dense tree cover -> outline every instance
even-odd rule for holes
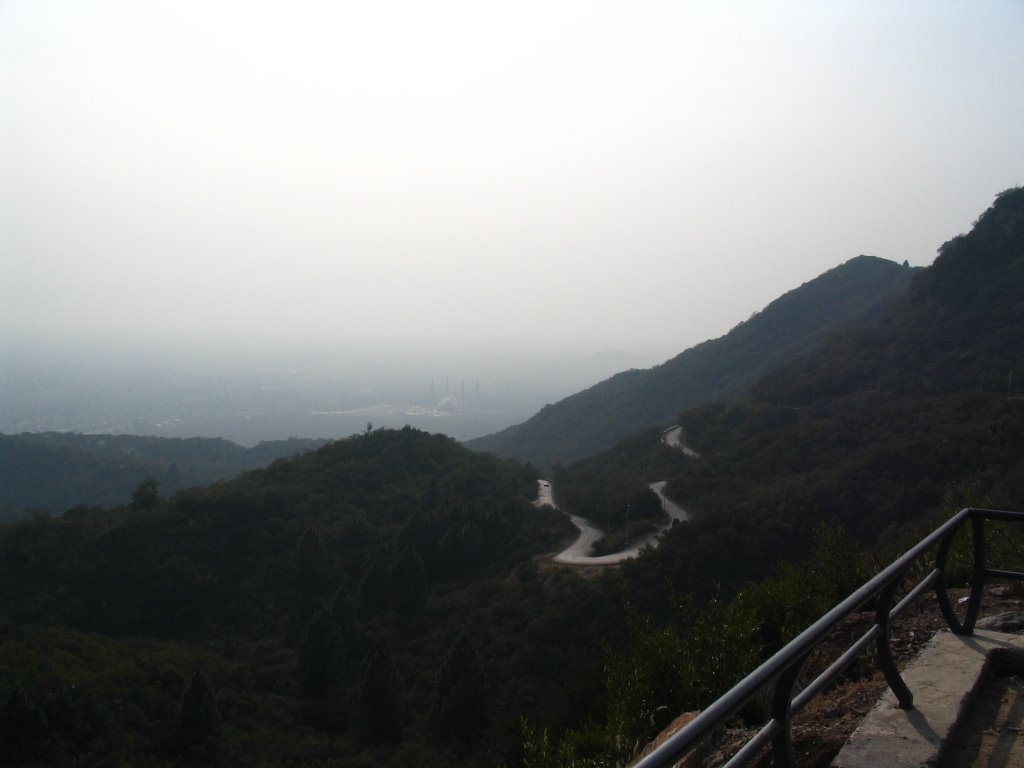
[[[652,607],[665,604],[664,584],[705,595],[720,586],[763,576],[779,558],[795,559],[807,553],[814,527],[821,519],[838,523],[864,546],[886,541],[894,531],[954,505],[1021,507],[1024,496],[1024,440],[1020,440],[1024,401],[1008,390],[1009,374],[1021,369],[1024,339],[1024,189],[1002,193],[970,233],[944,244],[934,266],[917,272],[910,286],[870,323],[832,336],[817,350],[761,378],[746,399],[713,403],[679,414],[688,442],[703,455],[696,461],[660,447],[653,430],[558,472],[556,488],[563,506],[600,522],[600,504],[641,489],[639,468],[647,464],[670,480],[666,492],[697,516],[692,524],[666,535],[664,545],[641,562],[624,566],[639,600]]]
[[[884,562],[949,513],[965,506],[1022,508],[1024,497],[1024,401],[1010,389],[1009,373],[1019,371],[1024,342],[1021,299],[1024,295],[1024,191],[1011,189],[980,218],[973,231],[944,245],[934,267],[919,273],[908,290],[871,324],[830,338],[821,349],[761,378],[747,399],[709,404],[680,414],[688,443],[702,453],[700,460],[664,454],[653,431],[559,471],[558,478],[581,505],[637,486],[638,466],[655,463],[671,479],[667,491],[697,518],[666,533],[659,547],[622,566],[624,589],[635,612],[629,641],[608,651],[606,719],[560,733],[530,726],[525,733],[528,766],[622,765],[659,727],[659,712],[702,707],[763,657],[845,595],[869,574],[842,539],[828,533],[813,542],[822,520],[841,527]],[[1019,567],[1020,547],[1005,567]],[[1013,537],[994,535],[1000,546]]]
[[[604,530],[615,530],[625,525],[628,517],[634,521],[642,519],[661,520],[664,514],[657,496],[648,487],[650,483],[665,479],[675,471],[680,461],[679,452],[664,445],[661,441],[661,429],[652,427],[619,444],[614,448],[566,468],[559,465],[555,467],[552,475],[556,504],[592,521]]]
[[[702,515],[688,543],[686,574],[673,567],[678,582],[692,584],[695,573],[728,551],[737,563],[737,578],[762,572],[777,556],[791,557],[807,550],[809,529],[821,518],[841,522],[859,542],[870,543],[930,512],[955,506],[1021,507],[1024,496],[1024,441],[1020,440],[1024,403],[1009,390],[1009,377],[1024,365],[1024,188],[1003,192],[970,232],[944,244],[934,265],[916,276],[908,291],[871,326],[835,336],[818,351],[765,377],[754,388],[751,402],[709,405],[682,415],[688,439],[705,455],[701,461],[682,463],[668,490]]]
[[[200,749],[212,743],[221,728],[221,717],[217,707],[215,695],[201,670],[195,670],[179,706],[176,737],[177,747],[196,762],[205,762],[209,759]]]
[[[624,372],[546,408],[522,424],[467,443],[471,447],[547,467],[598,453],[648,425],[668,426],[680,410],[714,400],[741,396],[755,380],[782,363],[812,351],[835,329],[863,323],[876,315],[889,298],[905,290],[915,270],[876,257],[858,256],[787,293],[722,337],[697,345],[661,365],[647,370]]]
[[[751,397],[687,410],[679,418],[698,461],[663,447],[654,428],[604,454],[555,471],[559,503],[600,521],[649,504],[645,483],[668,477],[670,494],[697,516],[693,523],[675,526],[655,549],[594,580],[537,561],[569,533],[563,517],[531,506],[537,471],[467,451],[448,438],[411,431],[373,431],[203,490],[181,491],[164,498],[136,482],[140,503],[107,509],[80,505],[58,519],[41,518],[0,529],[0,741],[10,763],[238,764],[595,766],[621,764],[676,711],[704,706],[761,659],[859,584],[872,569],[853,544],[871,544],[884,560],[921,526],[965,505],[1020,507],[1024,492],[1024,402],[1007,391],[1022,350],[1020,315],[1024,194],[1011,190],[881,314],[828,341],[815,353],[760,378]],[[979,372],[1010,366],[1004,391]]]
[[[431,723],[437,737],[444,742],[451,742],[463,748],[479,734],[487,720],[487,700],[486,681],[479,659],[468,635],[462,634],[445,656],[438,672],[434,700],[431,713]]]
[[[859,329],[850,329],[830,339],[818,354],[800,358],[763,377],[753,389],[757,400],[801,407],[855,392],[873,390],[914,397],[978,391],[1006,395],[1022,392],[1024,370],[1024,187],[1000,193],[993,206],[980,217],[971,232],[944,243],[933,265],[915,275],[908,291],[873,323]]]
[[[531,558],[554,548],[572,530],[563,516],[527,501],[537,491],[535,470],[471,452],[443,436],[407,430],[371,432],[202,490],[182,491],[149,504],[107,509],[81,506],[56,519],[41,518],[0,528],[0,641],[5,664],[0,673],[0,700],[12,699],[0,713],[0,723],[38,722],[10,752],[29,765],[77,757],[80,761],[158,765],[180,762],[302,764],[319,758],[329,764],[489,765],[515,761],[521,747],[520,718],[527,713],[542,723],[570,725],[581,709],[599,708],[600,641],[615,622],[602,585],[565,572],[539,570]]]
[[[0,434],[0,521],[29,516],[24,511],[35,510],[57,515],[78,504],[112,506],[125,503],[144,480],[155,480],[164,494],[233,477],[243,471],[265,466],[275,459],[296,455],[323,445],[323,440],[296,439],[262,442],[249,450],[224,439],[194,438],[185,439],[113,435],[85,435],[77,433],[24,433],[15,435]]]
[[[870,576],[872,564],[838,530],[821,527],[816,531],[816,545],[809,558],[795,564],[784,564],[758,583],[746,583],[728,599],[716,594],[699,603],[684,593],[668,595],[666,616],[659,620],[638,610],[631,611],[627,641],[608,650],[605,672],[607,708],[604,720],[590,720],[577,727],[555,732],[526,722],[524,737],[525,765],[531,768],[598,768],[611,765],[624,766],[679,713],[698,710],[707,706]],[[767,713],[754,706],[742,714],[762,723]]]
[[[823,519],[842,526],[861,544],[879,549],[939,511],[951,512],[964,506],[1020,508],[1024,497],[1024,443],[1020,439],[1021,404],[982,394],[909,400],[870,393],[803,410],[759,404],[711,406],[686,415],[687,428],[696,446],[706,434],[712,447],[698,460],[681,462],[668,487],[669,494],[697,516],[691,524],[671,530],[643,566],[628,564],[625,569],[636,588],[638,601],[653,607],[664,601],[664,584],[708,595],[719,586],[763,576],[779,558],[794,559],[807,553],[815,526]]]

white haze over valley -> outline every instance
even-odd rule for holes
[[[246,444],[287,435],[337,437],[366,426],[411,424],[465,438],[500,429],[620,369],[653,365],[705,339],[719,336],[781,294],[860,253],[928,265],[941,242],[967,229],[998,191],[1024,182],[1024,4],[1017,0],[965,2],[452,2],[321,2],[0,0],[0,432],[66,430],[230,437]]]
[[[503,346],[462,344],[453,349],[440,346],[350,343],[327,347],[273,348],[264,343],[250,347],[196,349],[182,353],[117,344],[60,346],[52,344],[3,352],[8,365],[0,372],[0,433],[59,431],[187,437],[223,437],[247,446],[266,440],[305,437],[339,438],[363,431],[370,422],[375,427],[413,426],[466,440],[523,421],[547,403],[556,401],[621,370],[650,363],[628,353],[581,354],[562,349],[513,349]]]

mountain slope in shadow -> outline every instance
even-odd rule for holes
[[[827,336],[838,329],[870,321],[890,298],[905,291],[915,270],[880,258],[860,255],[781,296],[764,309],[720,338],[700,343],[653,369],[624,371],[581,392],[547,406],[524,423],[466,442],[468,447],[546,467],[592,455],[650,425],[668,426],[679,412],[706,402],[740,396],[765,373],[816,348]]]

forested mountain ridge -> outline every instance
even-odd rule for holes
[[[52,764],[74,755],[79,761],[137,764],[305,764],[315,759],[348,765],[494,765],[521,748],[520,715],[574,718],[588,692],[571,680],[599,664],[600,645],[612,616],[597,585],[560,572],[541,573],[531,559],[554,548],[572,529],[562,515],[529,503],[537,488],[534,469],[467,450],[452,439],[408,429],[369,432],[206,488],[183,491],[148,508],[75,508],[60,516],[0,526],[0,655],[0,746],[15,764]],[[183,690],[195,687],[196,711],[186,708]],[[25,718],[39,727],[7,729],[12,718]]]
[[[1024,192],[1002,194],[971,233],[950,241],[932,266],[858,328],[835,334],[809,355],[763,375],[745,397],[689,409],[677,416],[700,460],[661,445],[657,426],[563,470],[554,483],[572,494],[585,489],[602,524],[611,505],[639,504],[647,481],[670,478],[670,494],[692,512],[694,521],[671,528],[657,548],[591,579],[544,561],[570,532],[564,516],[528,503],[536,488],[537,470],[468,450],[451,439],[410,429],[369,432],[216,485],[115,509],[81,508],[0,528],[0,754],[13,764],[252,765],[595,766],[626,763],[668,714],[700,708],[873,572],[839,530],[872,547],[882,561],[946,512],[966,505],[1019,507],[1024,494],[1024,402],[1010,388],[1024,348],[1024,324],[1017,322],[1024,293]],[[1007,389],[996,388],[988,371],[1007,371]]]
[[[931,395],[974,390],[1009,393],[1015,371],[1021,377],[1024,365],[1024,187],[1003,191],[970,231],[943,243],[932,266],[916,275],[905,295],[874,322],[860,329],[839,333],[816,354],[792,361],[759,382],[754,391],[757,398],[769,400],[781,390],[782,401],[797,404],[861,390],[877,389],[904,395]]]
[[[626,371],[545,408],[523,423],[494,434],[466,442],[469,447],[545,466],[569,461],[599,452],[648,425],[670,425],[679,411],[708,401],[740,396],[761,374],[814,348],[839,327],[868,321],[890,297],[906,289],[915,270],[876,257],[858,256],[787,293],[722,337],[702,343],[651,369]]]
[[[895,531],[964,506],[1021,507],[1024,501],[1024,407],[1019,380],[1024,370],[1024,188],[1002,192],[969,233],[944,243],[934,264],[918,272],[902,295],[894,298],[869,324],[836,333],[815,350],[762,376],[743,399],[708,404],[682,412],[677,419],[701,459],[692,461],[658,444],[655,433],[647,433],[568,467],[554,479],[561,503],[575,513],[600,521],[622,519],[621,511],[601,508],[609,499],[621,506],[650,479],[670,478],[666,491],[696,517],[684,532],[674,532],[644,566],[627,564],[626,572],[668,575],[678,589],[701,591],[763,575],[780,557],[790,559],[805,555],[815,528],[822,521],[840,525],[865,546],[885,545]]]
[[[969,232],[944,244],[934,265],[918,273],[909,288],[866,325],[835,334],[815,351],[764,375],[744,397],[683,411],[677,418],[699,460],[662,446],[657,429],[646,430],[608,450],[561,469],[553,478],[560,504],[601,524],[623,520],[622,507],[634,502],[650,480],[669,476],[668,494],[691,513],[691,522],[670,528],[656,549],[622,564],[621,573],[636,619],[624,649],[610,654],[607,666],[608,719],[569,730],[553,745],[534,732],[527,748],[532,760],[551,768],[631,763],[634,753],[621,743],[643,743],[657,734],[656,713],[701,710],[740,677],[952,513],[966,506],[1024,510],[1024,402],[1019,385],[1024,349],[1024,188],[1002,192]],[[990,567],[1015,569],[1024,555],[1024,536],[1011,526],[987,536]],[[953,560],[967,563],[967,536],[955,543]],[[971,578],[966,565],[956,580]]]
[[[162,493],[169,494],[184,488],[212,483],[267,464],[276,459],[292,456],[322,446],[326,440],[296,439],[261,442],[252,448],[245,448],[227,440],[206,438],[173,438],[52,432],[44,433],[0,434],[0,520],[9,519],[35,510],[57,515],[78,504],[112,506],[126,502],[132,492],[143,480],[152,479],[158,482]]]
[[[223,603],[222,588],[270,600],[274,594],[272,574],[263,572],[276,557],[291,559],[302,535],[312,527],[322,539],[334,544],[340,554],[320,553],[328,561],[345,560],[357,579],[363,560],[397,537],[404,527],[427,519],[429,510],[450,498],[467,507],[451,510],[452,519],[479,512],[477,525],[509,500],[535,493],[534,470],[466,451],[451,438],[409,430],[385,430],[328,444],[317,450],[211,486],[182,491],[149,510],[77,508],[43,526],[22,525],[8,528],[0,546],[14,561],[0,565],[5,584],[15,583],[19,568],[23,585],[6,605],[10,611],[35,590],[49,583],[64,583],[58,619],[90,629],[184,638],[237,630],[228,613],[212,606],[207,614],[201,607]],[[72,537],[66,544],[76,550],[54,557],[19,558],[21,543],[34,543],[34,532],[48,530]],[[132,589],[107,590],[110,579],[125,581],[139,590],[137,603],[131,601]],[[177,562],[187,563],[177,584],[167,566]],[[148,588],[171,588],[165,599],[153,600]],[[437,567],[457,569],[454,555]],[[182,599],[183,587],[203,600]],[[26,598],[25,609],[33,616],[35,600]],[[176,617],[170,607],[180,602],[183,614]],[[428,566],[433,553],[422,552]]]

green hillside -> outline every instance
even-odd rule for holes
[[[187,439],[75,433],[25,433],[13,435],[0,434],[0,520],[4,519],[4,508],[9,519],[35,510],[57,515],[78,504],[111,506],[124,503],[143,480],[155,479],[165,494],[196,485],[206,485],[270,463],[275,459],[291,456],[324,445],[324,440],[296,439],[262,442],[249,450],[224,439],[194,438]]]
[[[669,426],[680,411],[709,401],[741,396],[761,374],[816,347],[832,332],[851,323],[866,322],[892,296],[907,288],[914,270],[874,257],[858,256],[787,293],[721,338],[704,342],[651,369],[626,371],[545,408],[522,424],[467,442],[469,447],[547,467],[597,453],[646,426]]]
[[[655,550],[622,565],[623,588],[636,615],[627,642],[610,653],[606,669],[607,719],[561,733],[552,743],[536,730],[527,746],[530,759],[551,768],[627,764],[634,752],[621,744],[643,743],[658,731],[657,714],[699,710],[750,669],[949,514],[966,506],[1024,509],[1024,398],[1019,394],[1024,331],[1024,188],[1003,192],[971,231],[943,245],[934,265],[916,275],[910,287],[870,323],[834,336],[817,350],[761,377],[744,399],[709,404],[683,412],[677,419],[702,458],[692,459],[659,444],[657,430],[647,430],[605,452],[569,466],[553,478],[560,505],[598,521],[623,522],[622,510],[651,479],[670,478],[668,493],[694,515],[692,522],[672,527]],[[1017,568],[1024,553],[1024,536],[1008,528],[989,540],[992,567]],[[866,561],[846,535],[870,553]]]
[[[675,413],[699,459],[661,445],[657,426],[560,470],[554,479],[560,504],[606,524],[649,509],[645,483],[662,479],[695,519],[670,529],[657,548],[598,575],[555,566],[546,558],[573,534],[563,515],[533,506],[537,470],[411,429],[372,431],[203,489],[184,490],[150,504],[76,509],[0,528],[0,755],[10,764],[406,766],[602,766],[623,764],[674,713],[702,707],[943,516],[966,505],[1021,508],[1024,497],[1024,400],[1017,393],[1024,340],[1024,190],[1003,193],[970,233],[943,245],[937,261],[869,315],[753,381],[745,395]],[[992,549],[1014,543],[1007,534]]]
[[[769,401],[781,388],[783,402],[795,405],[809,404],[817,397],[832,397],[859,391],[877,390],[904,396],[921,396],[972,391],[1007,394],[1013,385],[1013,375],[1024,376],[1024,232],[1024,189],[1017,188],[1001,193],[968,234],[958,236],[943,244],[933,265],[916,276],[904,298],[875,322],[855,332],[846,332],[829,341],[821,353],[793,361],[758,383],[754,396]]]
[[[1022,507],[1024,496],[1024,398],[1010,389],[1012,377],[1024,374],[1024,188],[1003,192],[970,232],[944,244],[933,266],[917,275],[906,293],[870,326],[833,337],[817,353],[783,367],[757,382],[749,402],[732,406],[710,405],[681,416],[689,440],[706,455],[703,461],[683,465],[670,483],[670,492],[692,504],[719,531],[728,531],[739,552],[751,552],[748,563],[769,561],[808,543],[807,529],[823,518],[838,521],[863,542],[872,543],[891,527],[909,524],[928,512],[970,506]],[[742,542],[757,540],[757,548]]]
[[[627,567],[644,582],[652,574],[670,578],[679,589],[707,592],[715,586],[761,576],[780,558],[792,559],[807,553],[815,527],[823,521],[841,525],[863,545],[883,545],[900,529],[918,524],[932,514],[969,505],[1020,508],[1024,500],[1024,399],[1010,383],[1024,372],[1024,189],[1002,193],[970,232],[943,245],[934,265],[916,274],[910,286],[867,325],[835,334],[818,349],[760,377],[745,399],[707,404],[678,414],[687,442],[703,456],[693,461],[659,444],[655,432],[643,433],[599,455],[571,465],[554,478],[560,504],[599,523],[623,521],[623,506],[651,480],[669,478],[667,492],[697,517],[650,557],[651,563]]]
[[[469,451],[449,438],[406,429],[357,436],[205,489],[181,492],[148,510],[75,508],[59,518],[41,518],[0,528],[0,653],[0,750],[27,764],[55,764],[74,755],[83,764],[182,765],[304,765],[320,759],[331,765],[492,765],[511,760],[521,747],[521,715],[565,723],[601,701],[582,681],[599,684],[601,638],[609,636],[612,616],[600,587],[564,572],[541,572],[531,559],[554,548],[572,529],[562,515],[532,506],[537,474],[529,468]],[[28,720],[36,725],[9,730],[7,725]]]

